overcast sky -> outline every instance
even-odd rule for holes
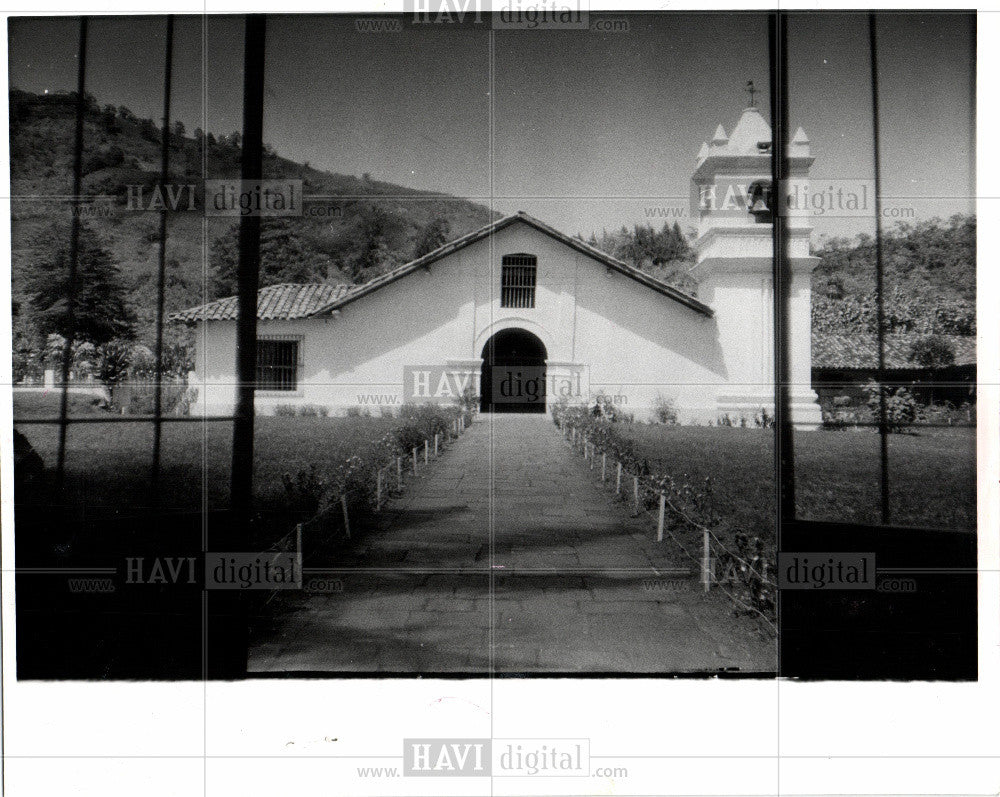
[[[285,156],[317,167],[472,198],[506,213],[522,209],[571,234],[648,221],[659,207],[685,208],[697,150],[721,122],[729,133],[747,101],[743,88],[749,78],[763,91],[759,102],[768,114],[766,17],[760,14],[614,15],[629,20],[629,32],[445,30],[433,25],[390,33],[360,33],[348,17],[270,17],[268,23],[265,140]],[[974,22],[962,15],[884,14],[879,19],[884,186],[890,204],[914,208],[918,219],[974,211]],[[803,126],[812,142],[816,179],[871,177],[872,163],[867,22],[863,14],[800,14],[790,20],[790,123]],[[175,38],[174,115],[187,125],[225,134],[241,128],[242,26],[241,17],[178,18]],[[141,117],[161,116],[164,25],[163,17],[98,18],[91,19],[87,88],[101,102],[128,106]],[[74,89],[78,26],[72,19],[10,21],[10,85],[35,92]],[[847,234],[874,229],[870,218],[819,221],[820,233]]]

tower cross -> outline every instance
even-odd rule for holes
[[[754,86],[753,80],[748,80],[746,84],[745,91],[750,95],[749,106],[750,108],[756,107],[756,102],[754,96],[757,91]]]

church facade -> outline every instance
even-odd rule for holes
[[[257,412],[266,415],[283,405],[315,405],[335,414],[357,409],[374,412],[409,402],[454,402],[462,392],[475,392],[485,411],[546,412],[558,401],[606,403],[642,419],[669,405],[681,423],[706,423],[773,412],[773,311],[770,206],[770,129],[756,108],[747,108],[729,137],[720,124],[712,141],[702,147],[691,183],[698,214],[697,262],[692,271],[699,285],[696,299],[519,211],[361,286],[281,285],[264,288],[258,296]],[[196,325],[196,366],[189,383],[199,391],[193,413],[230,413],[235,403],[236,299],[231,297],[174,314],[172,320]],[[792,241],[791,362],[793,419],[799,428],[816,427],[821,412],[810,384],[810,273],[817,260],[809,255],[809,221],[793,215],[789,222]],[[801,129],[791,144],[792,180],[802,187],[813,159]]]

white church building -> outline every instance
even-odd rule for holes
[[[547,411],[561,397],[574,402],[610,401],[643,420],[663,402],[672,402],[682,423],[706,423],[773,412],[773,319],[771,209],[771,130],[757,108],[747,108],[728,138],[721,124],[699,154],[691,189],[699,215],[694,276],[698,284],[696,299],[519,211],[360,286],[276,284],[259,291],[256,411],[268,415],[281,405],[319,405],[335,414],[358,408],[374,412],[406,402],[453,401],[467,387],[480,394],[486,411]],[[199,391],[192,413],[225,414],[234,410],[236,391],[236,297],[229,297],[171,315],[171,320],[196,325],[196,366],[189,383]],[[791,254],[790,361],[793,421],[800,428],[815,428],[822,418],[811,382],[810,322],[811,304],[810,274],[818,260],[808,254],[811,228],[805,216],[790,215]],[[812,162],[808,141],[800,128],[790,145],[791,181],[802,191]]]

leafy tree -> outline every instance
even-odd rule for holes
[[[951,343],[940,335],[929,335],[920,338],[913,343],[909,353],[909,359],[924,368],[938,369],[954,364],[955,358],[955,350]]]
[[[139,127],[140,135],[145,139],[153,143],[160,143],[160,131],[152,119],[147,119],[140,120]]]
[[[414,258],[419,258],[447,243],[450,232],[450,225],[447,219],[439,216],[435,218],[425,226],[418,239],[413,254]]]
[[[261,240],[261,261],[259,283],[261,287],[283,283],[324,282],[332,265],[332,258],[309,245],[298,226],[285,219],[265,217],[262,221]],[[214,269],[213,292],[216,297],[234,295],[237,291],[237,273],[239,253],[237,228],[233,228],[230,232],[215,241],[211,249],[211,261]]]
[[[975,302],[976,216],[958,214],[945,221],[933,219],[911,224],[901,223],[883,232],[882,243],[886,285],[905,285],[909,294],[913,297],[935,302],[945,298]],[[822,288],[832,276],[841,278],[844,296],[859,296],[872,292],[875,280],[876,244],[874,237],[862,234],[851,240],[839,237],[825,240],[813,253],[821,259],[813,277],[816,296],[824,293]]]
[[[600,237],[593,233],[588,240],[589,244],[682,290],[693,293],[697,286],[687,273],[693,262],[693,252],[688,239],[676,221],[672,226],[666,223],[657,231],[650,225],[634,225],[631,230],[624,226],[610,235],[605,229]]]
[[[76,296],[72,320],[69,311],[69,233],[61,236],[66,243],[58,249],[51,263],[46,266],[36,266],[28,279],[32,306],[35,312],[34,324],[42,335],[57,334],[65,338],[87,341],[99,345],[114,338],[132,339],[135,333],[136,315],[128,300],[119,269],[92,229],[84,223],[80,224],[76,287]]]
[[[404,259],[399,250],[403,242],[404,222],[400,217],[378,204],[366,203],[356,206],[356,222],[346,233],[346,254],[341,259],[341,270],[347,273],[353,282],[360,283],[392,268]]]

